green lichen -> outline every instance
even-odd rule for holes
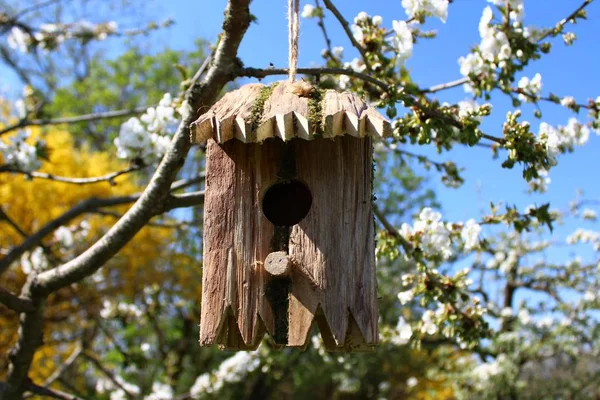
[[[270,97],[273,91],[278,84],[277,82],[276,82],[268,86],[266,86],[261,89],[257,98],[255,101],[251,110],[251,116],[250,121],[253,132],[257,129],[263,117],[264,111],[264,107],[266,102]]]
[[[323,116],[323,110],[322,103],[325,96],[326,90],[317,88],[314,89],[309,96],[308,109],[308,119],[311,124],[314,128],[313,134],[317,136],[322,135],[325,131],[325,120]]]

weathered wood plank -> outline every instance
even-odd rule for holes
[[[309,141],[294,139],[297,178],[306,184],[312,193],[312,207],[305,219],[291,228],[288,253],[292,267],[289,277],[291,284],[287,314],[288,321],[287,346],[305,347],[314,321],[318,323],[328,349],[354,351],[369,349],[378,341],[373,218],[371,207],[371,140],[345,136],[329,140]],[[265,330],[273,336],[275,328],[272,307],[265,293],[270,277],[264,266],[274,234],[274,227],[264,216],[260,208],[261,194],[277,179],[281,140],[273,137],[262,144],[245,144],[236,140],[221,144],[209,139],[207,150],[207,178],[205,199],[203,288],[200,339],[202,345],[217,344],[228,349],[256,348]]]

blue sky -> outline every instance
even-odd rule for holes
[[[437,160],[452,159],[465,168],[466,184],[460,189],[446,189],[434,175],[431,183],[437,187],[444,205],[445,214],[451,219],[464,219],[478,214],[478,210],[486,209],[490,200],[503,200],[523,207],[532,203],[541,203],[550,200],[558,206],[565,206],[575,195],[577,189],[583,189],[589,198],[600,198],[600,185],[595,183],[593,169],[599,163],[593,156],[600,156],[600,138],[593,133],[587,145],[560,158],[559,166],[551,172],[552,183],[547,194],[531,196],[525,193],[527,188],[518,166],[512,171],[500,168],[501,159],[493,160],[489,151],[482,148],[461,148],[438,156],[433,149],[418,146],[410,150],[432,155]],[[581,103],[600,95],[600,80],[597,75],[599,56],[597,40],[600,35],[600,3],[589,6],[589,20],[570,29],[579,36],[574,46],[567,47],[556,39],[552,54],[530,66],[523,74],[532,77],[537,71],[543,75],[544,93],[551,91],[559,96],[572,95]],[[478,25],[482,10],[488,3],[483,0],[456,0],[450,6],[446,25],[434,19],[427,26],[439,31],[438,39],[420,41],[415,47],[412,58],[407,63],[418,85],[428,86],[460,78],[457,59],[468,52],[469,47],[479,42]],[[255,0],[250,9],[258,18],[258,24],[252,25],[240,49],[240,57],[246,66],[267,67],[269,63],[284,67],[287,62],[287,40],[286,1]],[[220,29],[225,1],[204,1],[194,8],[186,0],[174,0],[160,6],[158,13],[172,16],[177,23],[162,39],[165,45],[186,48],[192,43],[192,38],[203,37],[214,42]],[[548,26],[565,17],[580,4],[581,0],[525,0],[526,25]],[[400,1],[379,0],[370,2],[346,0],[336,4],[349,21],[360,11],[383,16],[385,25],[390,26],[393,19],[406,19]],[[316,21],[303,19],[301,29],[299,66],[319,65],[324,42]],[[486,120],[483,130],[499,137],[506,112],[512,108],[510,102],[499,93],[490,100],[494,105],[493,115]],[[340,26],[328,15],[328,28],[333,44],[345,47],[345,57],[349,62],[356,54]],[[565,124],[573,114],[559,106],[548,104],[540,104],[544,121],[554,125]],[[455,103],[468,97],[459,86],[440,94],[439,99]],[[540,123],[532,118],[533,106],[526,105],[522,109],[536,130]],[[586,120],[585,112],[581,112],[580,119]]]
[[[459,189],[446,188],[435,173],[431,173],[431,183],[437,190],[442,203],[445,217],[451,220],[463,220],[481,215],[481,211],[487,211],[490,201],[515,204],[522,209],[531,203],[540,204],[550,201],[554,207],[564,209],[579,189],[583,189],[587,198],[600,199],[600,187],[595,178],[600,152],[600,137],[592,133],[588,143],[571,154],[563,155],[551,173],[552,182],[547,193],[540,195],[527,195],[527,185],[521,176],[521,169],[506,170],[500,166],[502,159],[493,160],[488,149],[459,147],[449,153],[437,155],[433,148],[414,146],[411,151],[432,156],[436,160],[453,160],[464,169],[465,185]],[[574,46],[569,47],[555,39],[552,54],[532,64],[522,74],[531,77],[538,72],[542,75],[545,95],[550,91],[560,96],[572,95],[581,103],[600,95],[600,80],[597,76],[599,56],[597,39],[600,35],[600,3],[588,7],[588,20],[568,29],[579,37]],[[439,31],[438,39],[419,41],[408,64],[418,85],[428,86],[460,78],[458,58],[468,53],[469,47],[479,43],[478,24],[483,8],[490,3],[483,0],[456,0],[449,6],[449,17],[445,24],[436,19],[430,20],[426,26]],[[269,63],[284,67],[287,62],[287,40],[286,1],[254,0],[250,9],[258,18],[258,24],[252,25],[240,49],[240,57],[246,66],[267,67]],[[174,0],[159,7],[157,15],[171,15],[177,23],[161,40],[163,45],[185,48],[192,43],[192,38],[202,37],[214,42],[220,29],[225,1],[204,1],[191,8],[187,0]],[[569,14],[581,4],[581,0],[525,0],[526,24],[540,27],[551,26]],[[344,0],[335,3],[347,19],[351,20],[360,10],[383,17],[385,26],[390,26],[393,19],[406,19],[401,1],[378,0],[370,1]],[[315,19],[303,19],[301,27],[299,66],[320,65],[324,41]],[[508,98],[498,93],[492,97],[493,113],[482,126],[487,133],[499,136],[506,112],[513,109]],[[345,58],[349,61],[356,56],[342,29],[331,16],[327,13],[328,32],[334,45],[345,47]],[[553,125],[565,125],[573,113],[559,106],[542,103],[543,120]],[[461,87],[440,93],[439,98],[444,101],[455,102],[468,98]],[[533,118],[534,105],[525,105],[522,110],[536,131],[540,123]],[[568,223],[564,228],[557,229],[558,238],[573,230],[574,226]],[[583,111],[579,116],[581,121],[587,121]],[[568,256],[563,249],[557,255]]]

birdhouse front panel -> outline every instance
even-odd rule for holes
[[[365,350],[377,342],[377,314],[374,245],[375,235],[371,204],[372,182],[371,140],[344,136],[331,140],[309,141],[295,139],[286,143],[274,137],[261,144],[247,144],[234,140],[221,144],[209,139],[207,151],[204,238],[203,288],[200,339],[202,345],[218,344],[227,349],[255,348],[267,331],[275,344],[304,347],[314,321],[318,324],[327,347],[332,349]],[[273,276],[264,268],[268,254],[278,251],[287,252],[291,264],[287,276]],[[294,225],[280,225],[297,221],[280,221],[295,216],[298,208],[306,208],[309,201],[307,215]],[[264,201],[273,189],[279,198],[269,202]],[[311,195],[307,200],[295,186],[302,187]],[[269,221],[268,214],[276,221]]]
[[[322,90],[303,83],[280,82],[269,86],[250,84],[227,94],[192,125],[192,142],[207,141],[204,220],[203,285],[200,332],[200,345],[216,344],[226,350],[256,349],[266,332],[274,346],[305,347],[314,324],[318,326],[327,349],[335,351],[362,351],[372,349],[378,341],[375,263],[375,237],[372,205],[372,136],[384,136],[390,132],[390,124],[354,94]]]

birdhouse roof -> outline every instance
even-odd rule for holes
[[[191,139],[193,143],[199,143],[211,138],[218,142],[222,143],[234,138],[246,143],[259,143],[271,137],[278,137],[284,140],[295,138],[311,140],[317,137],[332,138],[346,134],[357,137],[373,136],[384,137],[391,134],[390,122],[381,116],[375,108],[369,106],[358,96],[353,93],[319,89],[304,81],[295,82],[281,81],[267,86],[262,84],[249,84],[226,94],[195,122],[191,126]]]

